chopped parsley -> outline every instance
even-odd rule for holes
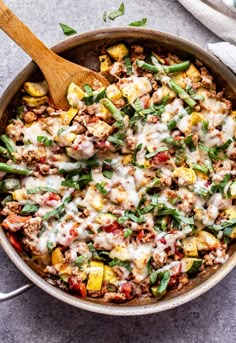
[[[77,33],[77,31],[71,27],[65,24],[61,23],[58,24],[61,26],[61,27],[64,33],[64,34],[70,36],[68,35],[73,35],[73,34]]]
[[[116,18],[124,15],[125,11],[125,9],[124,2],[122,2],[117,10],[113,11],[108,14],[108,18],[111,20],[117,19]]]
[[[37,136],[37,142],[44,144],[46,146],[52,146],[53,141],[48,138],[49,137],[43,136]]]
[[[147,18],[141,18],[143,19],[139,20],[129,23],[129,26],[141,27],[145,27],[147,22]]]
[[[98,189],[96,190],[98,190],[104,195],[108,194],[109,193],[105,188],[105,182],[101,182],[103,183],[96,183],[95,187]]]

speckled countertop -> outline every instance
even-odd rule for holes
[[[55,299],[36,287],[24,294],[7,302],[0,304],[0,343],[35,343],[112,342],[125,342],[196,343],[232,343],[236,341],[236,270],[206,294],[195,300],[178,308],[159,314],[137,317],[119,317],[105,316],[91,313],[74,308]],[[184,9],[180,5],[177,0],[125,0],[126,14],[112,22],[104,23],[102,18],[104,10],[110,11],[119,7],[120,0],[19,0],[5,0],[6,4],[50,47],[66,38],[57,23],[63,22],[77,29],[78,34],[96,28],[115,25],[119,26],[144,17],[148,17],[148,26],[173,33],[197,43],[203,47],[218,40],[216,36],[205,28]],[[29,60],[28,56],[9,39],[4,33],[0,32],[0,94]],[[25,278],[12,264],[0,247],[1,274],[0,283],[0,291],[9,291],[25,282]]]

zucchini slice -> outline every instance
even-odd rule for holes
[[[33,83],[35,82],[25,82],[23,86],[23,87],[28,94],[34,97],[40,97],[45,96],[48,92],[48,86],[46,81],[42,81],[44,82]]]
[[[184,239],[183,244],[183,249],[186,256],[195,257],[199,256],[198,255],[198,251],[197,248],[196,241],[195,237],[188,237]]]
[[[67,156],[71,157],[73,159],[77,160],[81,160],[81,151],[78,151],[70,147],[68,147],[67,146],[66,151]]]
[[[26,95],[27,96],[22,97],[22,99],[24,103],[25,104],[30,107],[35,107],[39,106],[48,102],[48,97],[46,96],[38,97],[34,97]]]
[[[104,264],[101,262],[96,261],[92,261],[90,264],[90,268],[89,266],[90,271],[87,284],[87,290],[92,291],[100,291],[102,284],[103,280],[104,268]]]
[[[196,242],[197,248],[199,251],[203,250],[207,250],[216,249],[220,247],[220,241],[210,233],[206,231],[201,231],[197,234],[196,238]]]
[[[107,49],[107,53],[115,60],[117,61],[121,61],[129,52],[126,46],[122,43],[119,43],[112,46]]]
[[[184,272],[188,274],[188,275],[192,275],[197,274],[202,264],[202,259],[192,258],[183,258],[182,261],[182,272]]]

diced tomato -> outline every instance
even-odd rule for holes
[[[175,253],[181,260],[184,256],[184,254],[179,251],[178,251],[176,248]]]
[[[132,287],[131,283],[127,282],[121,285],[121,290],[125,295],[127,300],[128,298],[128,300],[132,299],[133,295],[132,297]]]
[[[19,241],[18,240],[16,235],[12,233],[9,233],[8,236],[10,242],[14,248],[20,252],[24,251],[23,250],[21,245]]]
[[[102,226],[102,230],[103,230],[108,233],[120,234],[122,230],[121,231],[121,227],[119,223],[115,221],[116,222],[112,222],[114,223],[108,225]]]
[[[165,65],[169,65],[170,64],[168,59],[164,59],[164,63]]]
[[[70,277],[68,281],[69,285],[69,288],[74,292],[78,294],[83,298],[85,298],[87,294],[87,292],[85,284],[80,281],[78,281],[76,277],[72,276],[73,277]]]
[[[164,152],[160,152],[152,158],[152,163],[156,164],[161,163],[165,163],[168,159],[169,161],[169,157],[168,153]]]
[[[46,157],[45,156],[40,158],[40,163],[45,163],[46,161]]]
[[[96,116],[93,116],[89,118],[89,123],[95,123],[100,119]]]
[[[211,185],[211,181],[209,180],[205,183],[205,187],[207,187]]]
[[[72,230],[71,228],[69,232],[70,234],[71,235],[74,237],[77,237],[78,235],[78,231],[77,233],[76,228],[72,228]]]
[[[61,199],[59,195],[54,193],[49,193],[48,198],[48,200],[52,201],[50,200],[56,200],[57,201]]]
[[[144,230],[140,230],[138,234],[137,239],[140,240],[144,237]]]
[[[166,239],[163,237],[159,239],[160,242],[165,245],[167,244]]]

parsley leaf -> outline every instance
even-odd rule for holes
[[[71,35],[76,33],[78,32],[74,29],[65,24],[61,23],[58,24],[61,26],[61,27],[65,35]]]
[[[96,183],[95,187],[103,194],[105,195],[109,193],[108,192],[105,188],[105,182],[100,182],[102,183]]]
[[[117,265],[125,268],[130,272],[131,272],[132,268],[131,269],[130,262],[128,261],[122,261],[117,258],[114,258],[109,264],[110,267],[113,267]]]
[[[37,136],[37,142],[44,144],[46,146],[52,146],[52,142],[53,144],[52,139],[51,141],[48,137],[44,136]]]
[[[126,238],[132,235],[133,234],[133,230],[131,229],[126,229],[124,232],[124,238]]]
[[[147,18],[143,18],[140,20],[129,23],[129,26],[142,27],[146,26]]]
[[[124,2],[122,2],[119,7],[119,9],[111,12],[108,16],[109,19],[112,20],[116,19],[118,17],[124,15],[125,11]]]

